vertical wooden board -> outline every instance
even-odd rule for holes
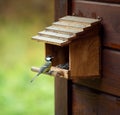
[[[69,56],[70,60],[69,58],[70,68],[70,74],[71,78],[75,78],[76,77],[80,78],[93,77],[99,77],[100,73],[100,40],[99,36],[95,35],[89,36],[91,35],[88,35],[83,38],[80,38],[80,37],[76,40],[71,43],[69,47]]]
[[[56,83],[55,87],[56,91],[55,89],[55,115],[68,115],[68,81],[66,79],[62,78],[57,78],[56,76],[55,81],[55,85]]]
[[[71,15],[72,11],[72,0],[55,0],[55,20],[57,20],[61,17],[68,15]]]
[[[119,16],[120,10],[120,5],[118,4],[114,4],[102,3],[86,1],[78,0],[73,0],[73,13],[74,13],[78,16],[88,17],[92,18],[96,18],[101,17],[102,19],[102,23],[103,27],[102,30],[103,30],[101,34],[103,38],[103,42],[104,46],[113,47],[111,48],[119,49],[120,51],[120,38],[119,40],[120,32],[120,14]]]
[[[71,107],[68,107],[72,105],[68,103],[71,101],[69,101],[68,96],[68,92],[69,88],[68,84],[68,80],[60,78],[55,78],[55,115],[70,115],[69,112],[69,108]],[[55,0],[55,20],[57,20],[61,17],[67,15],[71,13],[70,4],[71,4],[71,0]],[[65,61],[67,60],[62,60]],[[59,62],[54,62],[57,63]]]
[[[119,115],[120,111],[120,102],[118,97],[108,95],[101,92],[98,92],[92,89],[91,89],[81,86],[74,84],[73,83],[72,90],[72,115]]]
[[[55,0],[55,20],[57,20],[61,17],[65,16],[67,14],[68,0]]]

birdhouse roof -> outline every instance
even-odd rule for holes
[[[82,35],[82,36],[94,28],[96,29],[96,24],[97,26],[100,21],[99,19],[94,19],[81,17],[71,16],[67,16],[60,18],[57,22],[53,22],[51,26],[44,28],[46,29],[40,32],[38,32],[38,35],[32,37],[32,39],[44,42],[50,44],[61,46],[67,45],[72,42],[72,41],[76,39],[80,39],[80,35]]]

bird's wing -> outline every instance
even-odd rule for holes
[[[31,82],[32,82],[42,73],[48,72],[49,71],[51,66],[51,62],[46,62],[40,69],[38,73],[36,74],[38,75],[34,75],[36,76],[32,78]]]

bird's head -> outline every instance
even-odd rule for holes
[[[53,61],[51,60],[55,57],[49,56],[48,56],[44,59],[47,61]]]

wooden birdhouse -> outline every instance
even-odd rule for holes
[[[55,78],[55,115],[120,115],[120,14],[119,16],[120,10],[120,0],[55,0],[55,19],[57,22],[52,23],[52,26],[48,27],[43,31],[38,33],[38,35],[33,37],[34,40],[45,42],[46,51],[46,55],[50,55],[54,56],[53,65],[51,69],[57,73],[64,73],[55,75],[57,74],[52,74]],[[69,68],[61,69],[59,64],[65,65],[69,65]],[[103,20],[96,19],[100,17]],[[100,30],[100,37],[99,34],[99,29]],[[66,16],[70,14],[71,16]],[[72,15],[77,15],[73,17]],[[98,78],[100,79],[93,79]]]
[[[61,64],[63,65],[67,63],[68,63],[69,67],[67,71],[67,75],[63,76],[64,77],[69,79],[80,78],[88,78],[99,77],[100,75],[100,38],[99,34],[100,26],[100,20],[98,19],[86,18],[82,17],[70,16],[66,16],[59,19],[59,20],[53,23],[52,24],[52,25],[48,27],[43,31],[37,33],[39,34],[33,37],[31,37],[35,40],[40,41],[45,43],[46,51],[46,55],[50,55],[54,57],[53,62],[53,66],[55,67]],[[64,68],[63,71],[64,73]]]

